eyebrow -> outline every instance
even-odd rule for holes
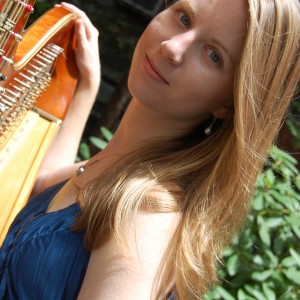
[[[232,66],[234,66],[234,60],[232,55],[230,51],[224,46],[222,42],[217,39],[213,38],[214,39],[211,39],[213,43],[217,44],[218,46],[222,48],[225,53],[226,53],[229,58],[231,62]]]
[[[194,6],[191,2],[192,1],[186,0],[180,0],[176,2],[175,5],[177,4],[178,5],[183,4],[187,6],[189,10],[189,11],[194,18],[196,15],[196,10]]]

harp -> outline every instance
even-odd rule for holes
[[[26,203],[36,179],[37,173],[49,146],[56,135],[66,114],[77,83],[77,69],[75,61],[74,50],[76,42],[74,34],[74,23],[76,16],[64,8],[60,7],[55,7],[42,16],[22,34],[23,29],[30,14],[33,10],[32,6],[34,1],[3,0],[0,4],[0,153],[0,244],[1,244],[13,219],[19,211]]]

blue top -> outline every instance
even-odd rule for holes
[[[84,247],[83,239],[84,233],[71,231],[71,227],[80,209],[79,203],[75,203],[63,209],[48,213],[46,211],[50,202],[54,196],[64,184],[63,182],[46,190],[32,199],[23,210],[19,213],[11,226],[0,251],[0,299],[41,300],[45,299],[50,300],[62,300],[76,299],[81,287],[88,263],[90,254]]]

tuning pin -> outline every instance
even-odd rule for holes
[[[22,35],[19,34],[12,31],[11,33],[14,38],[18,41],[21,41],[22,39]]]
[[[30,13],[32,13],[34,10],[33,6],[31,5],[26,5],[26,11]]]
[[[12,65],[13,64],[13,60],[5,56],[3,56],[0,58],[9,64]]]
[[[0,73],[0,81],[6,81],[7,80],[7,76],[3,75],[5,74]]]

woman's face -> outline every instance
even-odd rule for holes
[[[180,0],[173,5],[155,17],[145,30],[136,47],[133,58],[128,82],[131,93],[142,104],[166,117],[196,123],[208,118],[213,114],[217,117],[225,117],[232,104],[233,84],[235,67],[242,50],[246,34],[247,12],[247,4],[245,0]]]

